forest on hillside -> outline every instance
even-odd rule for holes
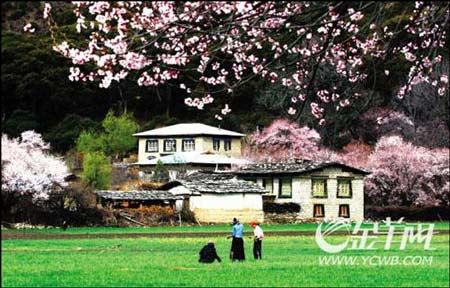
[[[291,98],[285,87],[255,78],[238,87],[227,99],[216,97],[214,108],[201,110],[185,105],[186,92],[175,85],[162,84],[155,87],[140,86],[130,78],[105,88],[99,88],[97,83],[86,82],[82,83],[69,81],[69,61],[52,50],[52,38],[42,18],[42,2],[15,2],[3,1],[2,6],[2,51],[1,55],[2,65],[2,132],[14,137],[27,130],[34,130],[42,134],[57,152],[65,152],[74,147],[75,141],[82,130],[99,129],[101,121],[110,109],[118,114],[125,111],[133,114],[142,130],[183,122],[200,122],[243,132],[248,134],[268,126],[275,119],[284,118],[315,129],[320,133],[322,144],[331,148],[339,149],[354,140],[360,140],[372,145],[383,135],[393,133],[400,134],[407,140],[421,146],[436,147],[448,147],[450,122],[448,114],[449,104],[449,92],[440,97],[430,84],[418,84],[409,96],[401,99],[395,95],[407,70],[405,64],[406,60],[398,57],[386,60],[377,70],[378,81],[368,84],[364,92],[371,96],[336,114],[331,114],[325,125],[318,125],[313,116],[305,110],[293,118],[288,112],[286,104]],[[72,12],[73,7],[65,2],[50,2],[53,6],[53,14],[59,27],[69,38],[81,41],[84,35],[76,32],[76,18]],[[396,23],[409,16],[401,13],[404,5],[415,5],[391,2],[390,13],[381,15],[383,23]],[[220,122],[214,116],[226,102],[233,111]],[[35,34],[24,33],[23,28],[26,23],[31,23],[37,27]],[[448,72],[448,51],[443,51],[445,58],[441,63],[441,69]],[[200,93],[206,88],[199,83],[194,90]],[[383,71],[391,71],[390,75],[383,75]]]

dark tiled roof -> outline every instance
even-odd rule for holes
[[[104,199],[119,200],[175,200],[182,199],[182,197],[172,194],[171,192],[159,190],[154,190],[132,191],[109,191],[101,190],[94,192],[100,197]]]
[[[218,174],[211,172],[196,172],[186,176],[173,182],[168,184],[173,186],[173,183],[179,183],[188,189],[192,194],[213,193],[223,194],[234,193],[256,193],[260,194],[267,193],[267,191],[254,182],[237,179],[236,175],[228,174]]]
[[[310,160],[295,160],[290,162],[266,163],[258,163],[246,165],[232,172],[237,175],[274,174],[299,174],[311,172],[323,169],[329,167],[339,167],[357,174],[369,174],[370,172],[366,171],[340,163],[336,162],[314,162]]]

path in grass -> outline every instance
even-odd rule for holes
[[[245,246],[247,259],[244,263],[232,263],[227,257],[230,247],[230,241],[222,237],[212,238],[223,261],[209,265],[197,263],[198,252],[207,239],[197,238],[165,238],[110,239],[30,240],[14,240],[2,241],[2,287],[21,286],[69,287],[80,286],[100,287],[125,286],[189,286],[193,287],[216,286],[335,286],[371,287],[376,286],[431,287],[448,287],[449,279],[449,235],[442,234],[433,236],[432,246],[435,250],[425,251],[422,244],[410,244],[406,250],[344,251],[338,255],[365,257],[400,256],[433,256],[432,265],[368,265],[362,264],[349,266],[343,265],[320,265],[319,259],[327,254],[319,249],[313,236],[281,237],[267,237],[263,243],[263,261],[257,262],[251,258],[251,241],[246,238]],[[342,236],[333,236],[336,241],[342,241]]]

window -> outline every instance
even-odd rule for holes
[[[263,178],[263,188],[267,191],[272,194],[273,192],[273,179],[271,178]]]
[[[342,204],[344,205],[339,205],[339,217],[348,218],[350,217],[349,209],[349,205],[347,204]]]
[[[338,179],[338,186],[337,197],[340,198],[351,198],[352,196],[352,192],[351,179]]]
[[[231,139],[225,139],[224,142],[224,150],[227,151],[231,150]]]
[[[218,151],[220,150],[220,139],[218,138],[213,138],[213,150]]]
[[[326,198],[327,196],[327,190],[326,179],[312,179],[312,196],[316,198]]]
[[[158,152],[159,148],[158,150],[158,140],[153,139],[151,140],[147,140],[146,143],[146,150],[144,151],[149,152]]]
[[[279,198],[291,198],[292,196],[292,178],[280,178],[279,183]]]
[[[193,151],[195,151],[195,140],[193,139],[183,139],[182,144],[182,151],[188,152]]]
[[[168,140],[164,140],[164,152],[176,152],[176,141],[175,139],[172,139]]]
[[[325,216],[324,209],[324,205],[322,204],[314,204],[313,209],[313,217],[323,217]]]

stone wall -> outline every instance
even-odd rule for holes
[[[321,171],[294,177],[292,179],[292,197],[288,198],[279,198],[278,194],[280,182],[278,176],[273,176],[273,193],[276,197],[274,201],[278,203],[294,202],[300,204],[301,208],[299,215],[299,219],[309,219],[313,218],[313,210],[314,204],[323,204],[325,211],[325,218],[317,218],[320,220],[331,220],[337,218],[339,214],[339,205],[345,204],[349,205],[350,213],[350,220],[355,221],[359,221],[364,219],[364,191],[363,176],[344,171],[340,168],[328,168]],[[316,198],[312,196],[312,177],[327,177],[327,198]],[[351,177],[352,193],[352,198],[337,198],[337,181],[338,177]],[[262,186],[263,181],[263,177],[257,177],[257,183]]]

